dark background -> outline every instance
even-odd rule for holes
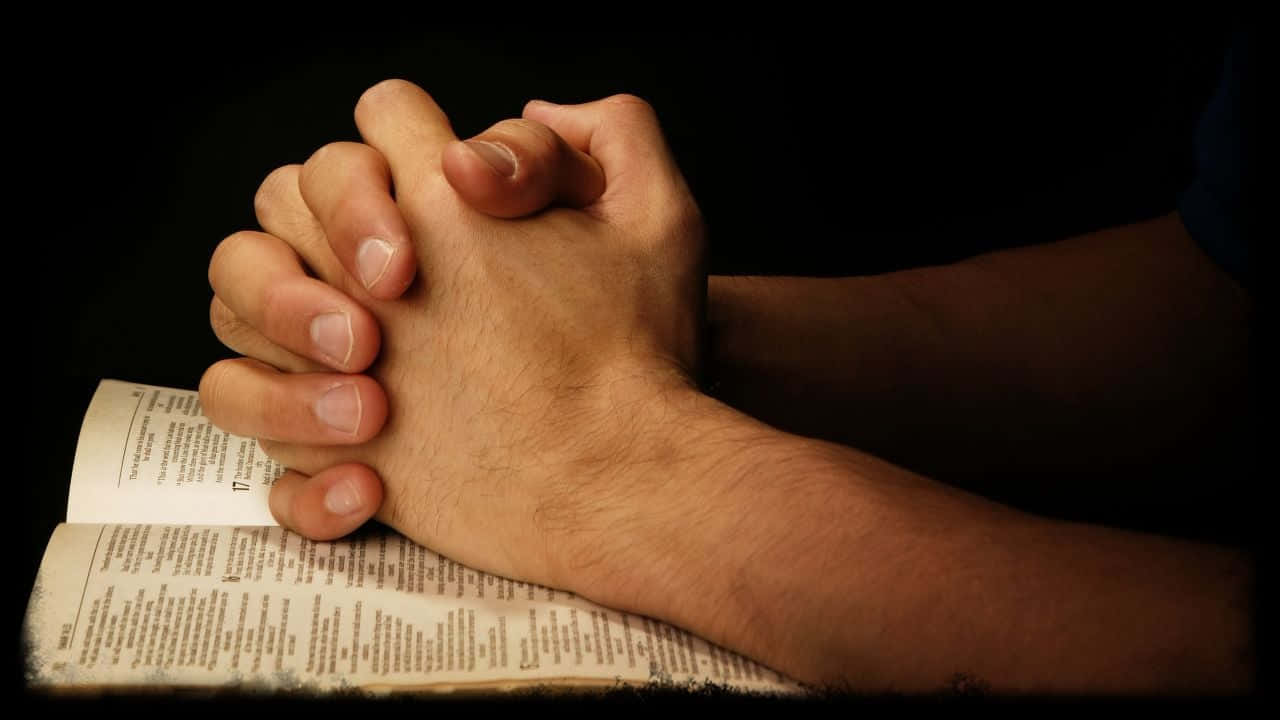
[[[608,29],[543,30],[519,27],[421,25],[408,21],[342,32],[186,29],[177,33],[92,28],[52,34],[35,55],[13,58],[11,148],[25,188],[13,210],[30,223],[17,239],[21,296],[10,305],[32,325],[10,350],[35,430],[22,452],[30,463],[20,484],[24,522],[11,594],[22,605],[52,527],[62,519],[79,423],[97,381],[104,377],[194,389],[205,367],[227,355],[208,328],[207,260],[221,238],[255,226],[251,200],[260,181],[280,164],[298,163],[327,141],[357,138],[351,111],[361,91],[387,76],[411,79],[433,94],[464,138],[519,110],[531,97],[573,103],[628,91],[652,101],[710,227],[712,272],[847,275],[953,261],[985,250],[1041,242],[1169,212],[1192,171],[1191,139],[1196,117],[1215,87],[1230,24],[1228,18],[1010,17],[901,18],[843,22],[816,16],[805,22],[660,32],[607,21]],[[18,354],[32,337],[37,351]]]

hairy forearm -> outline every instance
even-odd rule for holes
[[[1240,408],[1248,369],[1248,305],[1237,287],[1197,249],[1174,214],[1163,218],[1044,245],[996,253],[949,265],[853,279],[711,277],[708,296],[711,337],[707,369],[713,392],[730,404],[782,428],[860,447],[931,473],[1038,470],[1048,466],[1058,471],[1146,462],[1167,450],[1199,442]]]
[[[625,467],[659,483],[650,501],[615,524],[615,540],[599,544],[585,594],[615,606],[650,615],[693,630],[809,683],[873,692],[938,690],[959,673],[1003,692],[1231,692],[1251,685],[1251,563],[1233,551],[1147,535],[1039,519],[901,470],[857,451],[772,430],[705,397],[693,397],[668,410],[668,425],[680,429],[669,442],[654,443],[652,460]]]

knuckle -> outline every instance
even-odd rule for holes
[[[664,203],[668,213],[664,224],[668,231],[664,235],[668,244],[694,252],[699,252],[705,243],[705,227],[700,208],[686,195],[671,198],[670,203]]]
[[[322,173],[324,168],[330,165],[336,157],[340,157],[343,150],[339,147],[343,143],[333,142],[322,146],[314,151],[302,165],[298,180],[300,189],[306,194],[306,189],[314,183],[318,174]]]
[[[287,304],[288,300],[287,296],[290,291],[287,283],[272,282],[262,284],[258,299],[257,313],[249,312],[251,316],[260,319],[269,325],[273,319],[289,317]],[[268,332],[271,328],[264,328]]]
[[[263,429],[266,434],[273,436],[278,436],[282,428],[292,427],[291,419],[296,417],[293,411],[292,396],[286,391],[277,389],[262,394],[253,405],[256,418],[256,426]]]
[[[408,95],[422,92],[415,84],[402,79],[393,78],[378,82],[363,93],[357,102],[356,109],[357,114],[369,111],[375,111]]]
[[[629,94],[616,94],[605,99],[605,104],[613,111],[626,116],[649,121],[656,121],[656,112],[649,102],[635,95]]]
[[[206,369],[199,382],[198,389],[198,396],[205,413],[215,425],[222,426],[225,419],[223,411],[225,406],[225,399],[229,384],[228,377],[233,371],[235,360],[222,360]]]
[[[216,297],[210,304],[209,318],[211,327],[216,337],[226,345],[232,347],[232,342],[243,330],[243,323],[221,302]]]
[[[672,224],[684,235],[689,236],[701,235],[704,225],[704,219],[700,208],[690,195],[681,192],[681,197],[672,204],[674,215]]]
[[[288,195],[290,184],[297,185],[300,166],[296,165],[287,165],[276,169],[269,173],[259,186],[254,197],[254,203],[255,215],[261,224],[272,212]]]
[[[220,241],[210,258],[209,273],[210,284],[217,286],[215,281],[221,270],[235,266],[240,255],[249,247],[255,245],[258,241],[256,234],[250,231],[238,231]]]
[[[346,141],[336,141],[325,145],[316,150],[303,166],[304,173],[314,173],[317,169],[336,162],[341,163],[349,158],[361,158],[367,155],[367,151],[371,149],[362,144]]]
[[[315,167],[324,163],[328,155],[332,154],[335,143],[329,143],[318,148],[314,151],[303,164],[303,172],[304,176],[310,175],[314,171]]]

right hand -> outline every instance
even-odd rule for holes
[[[230,349],[293,376],[281,385],[284,396],[273,407],[306,406],[296,398],[321,396],[332,382],[332,371],[361,374],[375,362],[381,346],[380,328],[366,308],[372,300],[395,300],[412,285],[417,264],[407,227],[394,200],[387,163],[372,147],[339,142],[319,149],[305,164],[282,167],[266,177],[255,198],[256,215],[265,232],[307,245],[327,245],[331,252],[310,255],[340,261],[342,268],[311,268],[323,277],[344,279],[333,285],[305,276],[296,257],[272,257],[262,276],[270,282],[255,285],[238,278],[210,278],[216,289],[209,315],[215,334]],[[530,102],[521,118],[503,121],[467,141],[450,143],[441,156],[443,173],[463,202],[493,217],[514,218],[537,213],[554,204],[579,208],[593,203],[604,191],[604,175],[595,159],[565,143],[552,129],[538,120],[540,103]],[[292,470],[281,478],[272,494],[272,507],[283,524],[313,539],[339,538],[357,528],[377,511],[384,494],[379,477],[368,467],[344,463],[307,478]],[[362,443],[377,435],[386,416],[386,395],[373,377],[357,375],[355,389],[362,412],[359,426],[344,433],[308,417],[263,418],[262,438],[320,446]],[[237,233],[218,249],[223,256],[244,246],[268,247],[252,233]],[[329,409],[352,403],[352,398],[337,397],[326,404]]]

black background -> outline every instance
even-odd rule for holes
[[[238,229],[255,228],[252,195],[267,173],[337,139],[358,140],[351,112],[361,91],[387,77],[406,77],[432,93],[464,137],[518,112],[529,98],[575,103],[627,91],[652,101],[709,225],[713,272],[846,275],[952,261],[989,249],[1041,242],[1168,212],[1192,170],[1191,138],[1196,117],[1216,85],[1229,18],[1119,18],[1112,15],[1020,17],[1003,13],[987,17],[840,19],[816,16],[801,22],[658,31],[612,19],[570,30],[488,25],[432,26],[406,20],[365,27],[273,31],[184,26],[181,32],[92,27],[54,33],[11,59],[10,142],[22,192],[11,212],[19,217],[16,316],[32,323],[9,349],[35,430],[22,450],[29,464],[20,484],[24,522],[11,595],[22,605],[52,527],[62,519],[79,423],[98,379],[106,377],[193,389],[206,366],[227,355],[208,327],[207,261],[218,241]]]

